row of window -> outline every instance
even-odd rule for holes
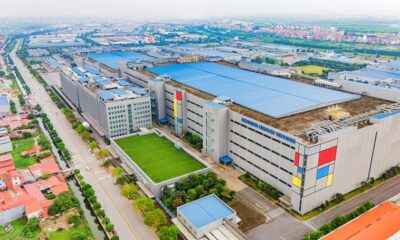
[[[198,113],[193,111],[189,109],[186,110],[196,115],[201,118],[203,118],[203,116]]]
[[[133,75],[127,72],[123,72],[126,74],[132,77],[137,80],[141,81],[147,85],[148,84],[147,81],[144,80],[136,77]]]
[[[250,150],[245,148],[237,143],[231,140],[230,141],[231,143],[239,147],[253,155],[259,158],[260,159],[261,159],[277,168],[281,169],[281,170],[290,175],[292,175],[291,172],[279,166],[273,162],[265,158],[258,154],[257,154]]]
[[[202,137],[202,133],[201,133],[198,131],[189,126],[187,126],[187,128],[196,133],[201,137]]]
[[[232,154],[246,162],[260,170],[266,174],[279,181],[285,185],[289,187],[291,187],[291,184],[288,183],[274,175],[269,172],[268,172],[263,168],[260,167],[252,162],[247,160],[238,154],[231,150],[230,149],[230,153],[232,153]],[[239,166],[242,170],[249,171],[247,170],[246,170]],[[238,166],[236,163],[235,166]]]
[[[232,119],[231,118],[231,122],[232,122],[243,127],[248,129],[254,132],[255,132],[260,135],[268,138],[283,145],[292,149],[295,149],[295,147],[288,144],[284,142],[280,141],[280,140],[265,134],[261,132],[247,126],[243,124]]]
[[[188,120],[198,125],[198,126],[203,127],[203,125],[202,124],[197,122],[197,121],[194,120],[189,117],[187,117]]]
[[[230,131],[230,132],[244,139],[265,149],[280,157],[281,157],[293,163],[294,161],[294,160],[287,157],[269,148],[268,147],[263,145],[256,141],[253,141],[253,140],[246,137],[242,135],[235,131],[231,130]]]
[[[204,107],[196,103],[189,100],[187,100],[187,102],[192,104],[200,108],[200,109],[204,109],[202,108]]]

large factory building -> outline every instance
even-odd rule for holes
[[[119,69],[121,75],[137,85],[148,88],[152,103],[153,120],[163,124],[170,124],[178,137],[188,132],[198,135],[203,138],[203,153],[217,162],[228,163],[272,185],[285,195],[294,210],[303,214],[334,198],[337,193],[343,194],[361,186],[362,182],[379,177],[389,168],[400,163],[400,134],[392,134],[400,131],[400,104],[381,99],[322,88],[289,80],[269,76],[213,63],[202,62],[198,63],[174,64],[147,68],[127,67]]]

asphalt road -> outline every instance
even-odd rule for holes
[[[309,220],[310,223],[318,227],[331,220],[337,216],[345,214],[350,212],[358,207],[366,201],[370,201],[377,205],[400,193],[400,176],[398,176],[389,180],[389,181],[378,186],[349,200],[334,208],[322,213],[315,217]]]
[[[96,193],[98,200],[102,205],[107,215],[115,226],[115,228],[119,235],[121,240],[154,240],[158,239],[154,231],[145,225],[141,216],[133,209],[131,201],[126,199],[121,196],[119,187],[114,185],[112,177],[106,170],[99,166],[99,162],[95,158],[88,149],[86,145],[73,129],[63,114],[52,101],[43,87],[33,77],[20,59],[16,55],[14,50],[11,55],[16,66],[20,71],[26,82],[32,90],[32,101],[41,105],[43,109],[47,114],[66,146],[71,152],[74,164],[76,168],[80,169],[86,181],[92,185]]]
[[[313,227],[306,222],[299,221],[284,210],[273,203],[261,195],[251,188],[248,187],[236,193],[244,198],[254,206],[264,213],[267,217],[267,222],[257,227],[246,232],[250,239],[255,240],[297,240],[302,239],[303,235],[313,230]]]

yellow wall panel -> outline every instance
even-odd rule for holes
[[[296,176],[293,176],[292,181],[292,183],[296,186],[300,188],[302,184],[302,180]]]

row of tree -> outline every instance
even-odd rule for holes
[[[59,152],[67,162],[71,160],[71,155],[69,151],[65,146],[64,142],[63,141],[59,136],[57,132],[54,128],[54,127],[50,121],[50,120],[47,115],[48,114],[42,113],[41,116],[43,123],[49,132],[51,138],[54,144],[57,148]]]
[[[209,195],[214,194],[226,202],[233,200],[235,192],[232,190],[226,187],[226,183],[223,179],[219,179],[214,172],[210,172],[203,174],[192,174],[187,177],[182,179],[180,182],[176,182],[173,188],[169,187],[164,187],[161,197],[162,202],[173,212],[175,212],[177,207],[195,200]]]
[[[330,232],[338,228],[353,219],[357,217],[374,207],[374,204],[370,202],[366,202],[354,211],[346,215],[337,216],[329,222],[323,225],[317,230],[311,233],[307,234],[302,238],[305,240],[317,240],[319,239]]]

